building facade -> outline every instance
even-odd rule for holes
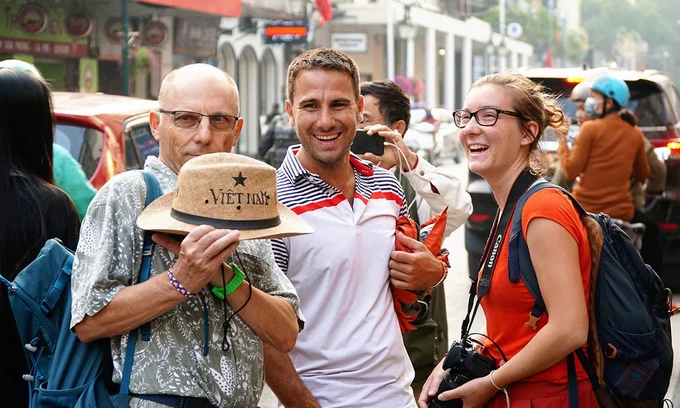
[[[431,107],[443,107],[451,110],[461,105],[472,82],[485,74],[526,66],[534,51],[532,46],[498,33],[498,29],[474,17],[457,18],[441,8],[450,2],[440,1],[377,0],[373,1],[356,0],[337,3],[338,14],[324,26],[314,29],[313,46],[326,46],[345,51],[357,61],[363,80],[395,79],[401,76],[423,83],[423,92],[411,94],[413,102]],[[472,6],[462,1],[454,9],[470,10]]]

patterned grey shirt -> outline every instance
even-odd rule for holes
[[[203,354],[205,325],[200,297],[189,299],[152,321],[150,341],[137,340],[131,383],[131,392],[139,394],[167,394],[208,398],[211,403],[223,407],[256,407],[263,388],[263,356],[261,339],[237,316],[231,319],[228,335],[230,351],[222,351],[222,344],[224,315],[222,302],[204,288],[202,291],[209,314],[209,348],[207,356]],[[137,282],[142,259],[143,231],[136,226],[136,219],[143,209],[146,195],[146,187],[141,172],[131,171],[116,176],[101,189],[92,202],[82,225],[80,240],[75,257],[72,280],[73,305],[71,327],[102,310],[122,288]],[[302,328],[298,297],[291,283],[276,264],[269,240],[240,241],[235,260],[248,276],[254,286],[271,295],[283,298],[294,308]],[[176,185],[177,175],[155,157],[149,157],[144,166],[156,176],[164,193],[172,191]],[[129,334],[111,337],[115,382],[120,382],[125,352]],[[157,244],[154,248],[150,276],[164,273],[175,262],[175,256]],[[132,398],[130,406],[135,407],[163,407],[157,404]],[[232,311],[227,304],[227,313],[231,316]]]

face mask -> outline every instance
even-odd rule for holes
[[[588,97],[585,101],[584,104],[584,108],[585,112],[589,117],[593,119],[597,118],[598,114],[597,113],[597,103],[592,97]]]

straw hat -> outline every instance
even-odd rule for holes
[[[146,207],[137,220],[137,224],[141,229],[186,235],[199,225],[209,225],[219,228],[240,230],[240,240],[276,238],[310,233],[314,230],[294,213],[276,200],[276,174],[274,168],[262,162],[242,155],[227,153],[216,153],[204,155],[191,159],[181,167],[175,190],[159,198]]]

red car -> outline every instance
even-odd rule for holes
[[[55,116],[55,142],[68,149],[72,156],[78,160],[93,186],[98,189],[116,174],[127,170],[142,168],[146,157],[150,155],[158,156],[158,144],[152,135],[149,125],[149,112],[157,108],[157,101],[114,95],[61,92],[53,92],[53,105]]]

